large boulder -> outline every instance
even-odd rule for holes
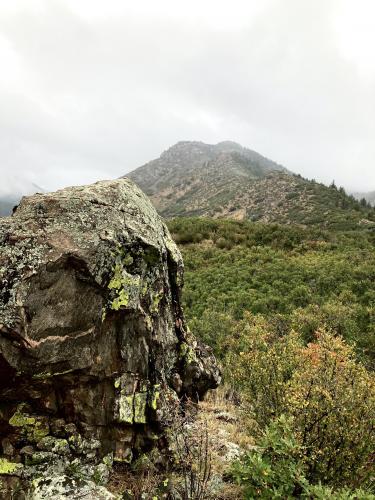
[[[37,194],[23,199],[12,217],[0,218],[0,475],[10,481],[19,476],[29,477],[42,463],[87,457],[92,463],[108,464],[111,459],[127,462],[143,450],[164,442],[163,433],[172,406],[185,397],[201,399],[207,390],[218,385],[220,377],[215,360],[210,350],[196,341],[186,329],[181,307],[180,297],[183,281],[183,264],[181,256],[166,227],[144,194],[128,179],[99,182],[90,186],[68,188],[49,194]]]

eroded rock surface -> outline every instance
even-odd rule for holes
[[[201,398],[208,389],[216,387],[219,382],[219,372],[210,350],[196,342],[186,329],[180,305],[180,295],[183,278],[183,265],[181,257],[165,226],[144,194],[129,180],[98,182],[90,186],[69,188],[53,193],[24,198],[13,216],[0,220],[0,481],[12,488],[20,487],[17,478],[33,478],[54,463],[58,465],[60,478],[77,463],[94,476],[104,481],[111,460],[128,462],[142,450],[148,449],[160,443],[170,406],[182,397]],[[43,485],[40,479],[33,487],[43,499]]]

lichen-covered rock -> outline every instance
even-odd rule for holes
[[[68,188],[54,193],[25,197],[12,217],[0,219],[0,443],[0,459],[9,473],[13,469],[18,472],[23,468],[11,464],[36,466],[34,462],[51,455],[67,460],[67,454],[95,462],[110,453],[116,461],[128,462],[143,449],[153,447],[163,432],[164,419],[170,403],[186,395],[194,399],[201,398],[208,389],[216,387],[221,377],[210,349],[196,342],[186,329],[180,303],[183,269],[181,256],[166,227],[142,192],[127,179],[97,183],[90,186]]]

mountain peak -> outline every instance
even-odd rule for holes
[[[180,141],[162,153],[160,157],[140,167],[127,175],[139,185],[147,194],[152,195],[165,188],[174,188],[185,181],[190,185],[192,182],[192,178],[196,179],[201,176],[209,176],[231,184],[237,178],[252,177],[261,177],[272,171],[284,171],[283,167],[259,154],[232,141],[222,141],[215,145],[204,143],[200,141]]]
[[[347,196],[345,191],[307,180],[289,171],[284,167],[254,151],[232,141],[222,141],[215,145],[205,143],[198,141],[180,141],[166,151],[158,158],[140,167],[127,175],[148,194],[161,215],[167,217],[200,215],[204,216],[259,220],[265,222],[295,223],[303,225],[316,224],[324,226],[334,225],[335,227],[356,228],[362,218],[368,220],[370,207],[359,203],[352,197]]]
[[[222,141],[216,144],[216,148],[221,150],[232,151],[241,151],[245,148],[243,146],[236,142],[228,140],[224,141]]]
[[[261,178],[274,171],[286,171],[283,167],[259,154],[232,141],[222,141],[215,145],[196,141],[180,141],[162,153],[160,157],[126,175],[137,183],[153,200],[157,208],[162,212],[169,207],[171,201],[183,197],[187,200],[195,192],[192,210],[198,210],[202,203],[210,203],[209,200],[223,192],[233,193],[249,181],[257,178]]]

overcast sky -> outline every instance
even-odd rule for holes
[[[234,140],[307,177],[344,185],[347,189],[375,190],[375,2],[371,0],[25,0],[0,0],[0,172],[3,178],[17,174],[48,189],[120,176],[153,158],[178,140],[198,140],[213,143],[223,140]]]

